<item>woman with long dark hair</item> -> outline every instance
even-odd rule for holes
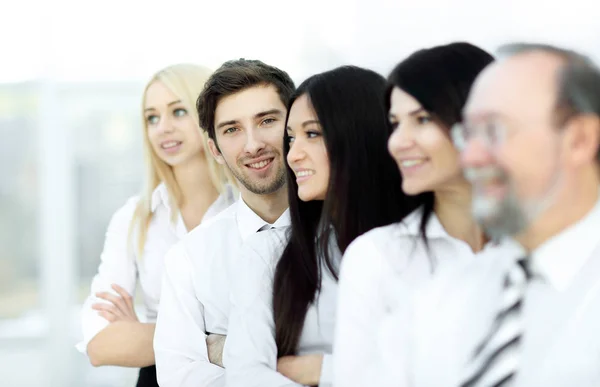
[[[461,42],[420,50],[411,55],[396,66],[389,76],[386,97],[388,116],[393,131],[388,143],[388,148],[402,175],[404,193],[416,196],[420,207],[399,223],[375,229],[357,239],[346,251],[340,277],[339,304],[335,343],[334,385],[342,387],[372,386],[381,370],[380,365],[386,355],[379,345],[384,341],[381,325],[387,315],[410,305],[412,296],[431,278],[433,273],[443,266],[470,259],[487,246],[487,239],[471,215],[471,186],[462,173],[459,160],[459,153],[452,141],[451,128],[461,121],[463,108],[471,87],[477,76],[494,59],[489,53],[473,45]]]
[[[371,229],[398,221],[415,209],[411,199],[402,193],[400,173],[384,149],[391,131],[386,118],[384,95],[386,85],[384,78],[374,72],[356,67],[345,66],[311,77],[300,85],[290,102],[286,126],[285,147],[288,164],[288,185],[291,225],[287,230],[272,230],[259,233],[247,242],[243,254],[244,267],[233,270],[238,274],[232,286],[232,307],[224,360],[228,386],[288,386],[293,382],[303,385],[332,385],[332,344],[336,310],[338,269],[343,252],[355,238]]]

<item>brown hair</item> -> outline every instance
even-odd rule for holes
[[[215,133],[214,118],[217,105],[222,98],[239,92],[251,87],[261,85],[274,85],[282,102],[286,107],[295,87],[293,81],[287,73],[275,67],[266,64],[258,60],[254,60],[238,59],[225,62],[220,68],[215,71],[205,84],[204,88],[197,100],[196,106],[197,108],[200,126],[208,133],[208,137],[212,139],[216,142]]]

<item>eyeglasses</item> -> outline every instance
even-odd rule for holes
[[[483,141],[485,145],[491,148],[495,148],[504,144],[507,136],[507,127],[498,121],[490,121],[475,125],[470,125],[462,123],[456,123],[451,129],[451,137],[455,147],[459,150],[463,150],[470,141],[477,137],[478,137]]]

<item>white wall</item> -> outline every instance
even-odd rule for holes
[[[22,238],[8,241],[0,232],[0,268],[11,271],[17,262],[34,262],[38,267],[34,295],[28,294],[26,270],[14,269],[17,276],[14,287],[0,290],[0,299],[27,306],[11,318],[0,301],[0,384],[14,386],[131,386],[135,372],[112,369],[92,369],[73,348],[78,334],[76,310],[91,274],[81,269],[94,262],[108,216],[132,190],[141,169],[141,158],[120,177],[115,176],[115,155],[139,154],[139,137],[137,85],[161,67],[178,62],[195,62],[216,67],[225,60],[242,57],[256,58],[285,69],[297,82],[312,74],[347,62],[372,68],[385,75],[399,60],[421,47],[465,39],[491,50],[511,40],[539,41],[577,48],[600,60],[600,27],[597,0],[304,0],[292,1],[270,0],[170,0],[166,1],[108,0],[97,2],[74,0],[16,0],[0,3],[0,85],[35,80],[36,109],[28,110],[27,103],[15,98],[27,85],[13,85],[0,103],[0,119],[10,123],[14,117],[34,119],[38,126],[17,141],[18,128],[0,127],[3,141],[13,141],[31,155],[10,172],[19,174],[19,185],[3,186],[7,180],[0,177],[0,200],[26,200],[36,212]],[[39,247],[33,255],[3,255],[2,243],[32,243]],[[98,188],[76,176],[76,170],[87,166],[106,178]],[[82,237],[75,232],[84,229],[77,217],[83,213],[87,223],[94,214],[99,225]],[[91,203],[87,195],[98,190],[111,193],[104,203]],[[122,141],[97,141],[96,130],[103,130],[106,138],[122,132]],[[97,108],[99,97],[123,102],[118,106]],[[5,154],[0,154],[0,166],[15,162]],[[76,251],[91,251],[91,257],[78,256]],[[63,87],[69,90],[70,99],[64,99]],[[81,243],[89,239],[90,246],[81,250]]]

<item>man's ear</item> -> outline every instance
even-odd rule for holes
[[[579,165],[588,164],[595,161],[597,157],[600,140],[600,120],[597,116],[591,115],[581,115],[571,120],[570,125],[573,126],[568,133],[568,142],[570,158],[570,162],[575,165]]]
[[[208,141],[208,146],[212,155],[219,164],[224,165],[225,161],[216,142],[213,139],[209,138]]]

